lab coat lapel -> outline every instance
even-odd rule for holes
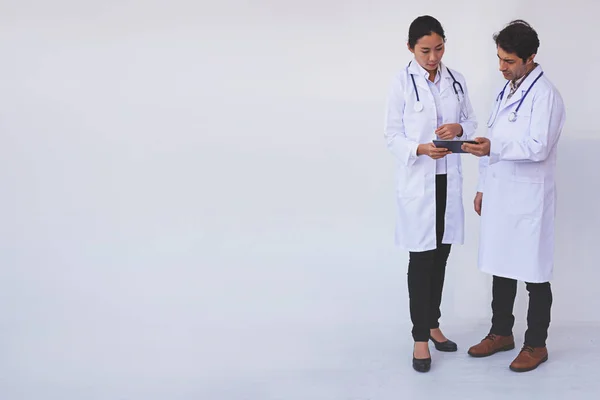
[[[424,91],[428,92],[430,91],[425,74],[428,73],[419,65],[415,59],[413,59],[408,69],[409,74],[413,74],[414,76],[415,82],[421,92]],[[423,98],[420,99],[423,101]],[[412,82],[409,83],[412,84]]]
[[[530,87],[538,76],[542,71],[542,69],[539,64],[527,77],[521,84],[513,96],[509,100],[505,101],[503,100],[501,105],[500,110],[501,111],[507,108],[520,101]],[[506,88],[505,96],[508,96],[510,89],[510,83]]]
[[[519,102],[523,96],[527,89],[526,85],[524,89],[523,86],[527,84],[528,77],[521,85],[513,95],[510,99],[507,100],[503,99],[500,108],[500,112],[510,107],[514,104]],[[508,85],[506,89],[505,96],[508,96],[510,91],[510,84]]]
[[[440,91],[440,95],[443,95],[446,90],[451,89],[452,89],[452,85],[453,81],[449,73],[448,72],[447,68],[440,63],[439,72],[437,72],[441,74]]]

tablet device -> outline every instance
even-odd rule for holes
[[[463,143],[478,144],[476,141],[472,140],[433,140],[433,142],[436,147],[447,148],[450,152],[455,153],[465,153],[461,147]]]

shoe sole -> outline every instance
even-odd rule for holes
[[[426,373],[430,371],[430,367],[424,369],[420,369],[413,367],[413,369],[417,372],[422,373]]]
[[[475,353],[471,353],[471,351],[468,351],[468,354],[473,357],[477,358],[481,358],[490,356],[495,354],[501,351],[509,351],[514,349],[515,348],[515,344],[513,342],[512,344],[496,349],[493,351],[489,353],[479,354]]]
[[[441,348],[435,347],[436,350],[442,352],[455,352],[459,349],[455,348],[449,349],[445,348]]]
[[[545,356],[539,363],[532,367],[528,368],[515,368],[511,366],[509,366],[510,370],[514,372],[526,372],[531,371],[535,369],[540,365],[548,360],[548,356]]]

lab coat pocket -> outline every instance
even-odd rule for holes
[[[420,168],[416,167],[411,168],[401,168],[398,172],[397,194],[399,198],[411,198],[424,196],[424,191],[425,181],[424,176]]]
[[[512,177],[514,181],[529,183],[544,183],[544,171],[540,162],[515,162]]]
[[[538,163],[515,163],[515,170],[509,182],[509,186],[506,191],[506,197],[511,200],[508,203],[509,214],[535,219],[541,218],[544,200],[544,180]]]

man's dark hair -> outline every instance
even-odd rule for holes
[[[415,49],[414,48],[417,42],[421,37],[430,35],[435,32],[445,40],[445,35],[444,30],[441,24],[438,20],[433,17],[428,15],[424,15],[417,18],[412,22],[409,28],[409,33],[408,42],[411,49]]]
[[[497,46],[501,48],[508,53],[515,54],[525,62],[530,56],[537,53],[540,42],[539,41],[537,33],[528,23],[522,20],[514,20],[498,33],[494,34],[493,38]]]

